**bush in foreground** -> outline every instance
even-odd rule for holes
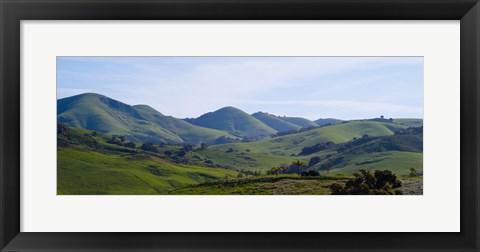
[[[355,178],[348,181],[344,186],[337,183],[332,184],[330,187],[333,195],[399,195],[403,194],[401,190],[395,189],[401,187],[402,183],[398,180],[396,175],[391,172],[393,171],[387,170],[382,171],[376,170],[373,175],[370,171],[363,170],[359,170],[360,173],[354,173]]]

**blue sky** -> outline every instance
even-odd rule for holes
[[[423,118],[423,57],[57,57],[57,90],[58,98],[62,98],[88,92],[99,93],[131,105],[147,104],[164,114],[180,118],[193,117],[228,106],[233,106],[250,113],[261,111],[277,115],[298,116],[314,120],[321,118],[359,119],[383,116],[397,118]]]

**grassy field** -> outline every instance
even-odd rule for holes
[[[249,179],[235,180],[206,183],[184,187],[170,191],[170,194],[177,195],[330,195],[331,191],[329,187],[334,183],[345,184],[347,180],[354,177],[351,175],[339,175],[332,174],[330,175],[324,175],[320,177],[314,178],[297,177],[296,175],[281,175],[277,177],[264,177]],[[399,188],[406,194],[411,195],[421,195],[423,192],[423,177],[402,177],[401,179],[403,186]]]
[[[84,195],[101,194],[113,194],[117,195],[138,194],[168,194],[168,192],[176,188],[225,178],[225,176],[236,177],[237,172],[218,168],[211,168],[172,164],[158,158],[146,155],[109,155],[90,151],[88,152],[71,148],[64,148],[57,151],[57,194],[61,195],[76,194]]]
[[[344,183],[349,176],[326,176],[315,178],[303,178],[296,175],[282,175],[277,177],[264,177],[242,180],[234,180],[227,182],[219,182],[207,183],[194,186],[190,186],[171,191],[170,194],[201,195],[326,195],[331,193],[329,187],[333,182]]]

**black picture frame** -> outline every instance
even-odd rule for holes
[[[386,251],[479,251],[479,125],[480,15],[480,6],[477,0],[175,0],[0,0],[1,25],[0,30],[0,173],[0,251],[144,251],[148,250],[171,251],[367,251],[373,250]],[[461,214],[461,232],[457,233],[30,233],[20,232],[20,110],[21,106],[20,91],[20,20],[160,20],[174,20],[343,20],[461,20]]]

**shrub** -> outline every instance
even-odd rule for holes
[[[401,187],[401,182],[397,179],[396,175],[391,172],[393,171],[387,170],[382,171],[376,170],[373,175],[370,171],[363,170],[359,170],[360,173],[354,173],[355,178],[350,180],[343,186],[339,184],[335,183],[330,186],[333,195],[396,195],[403,194],[401,190],[395,190],[393,189]]]
[[[303,171],[301,174],[302,177],[309,176],[320,176],[320,173],[319,172],[314,170],[309,170],[311,171]]]
[[[107,141],[107,143],[118,145],[122,145],[121,140],[115,136],[112,136],[110,140]]]
[[[323,143],[319,143],[312,146],[309,146],[302,148],[301,152],[297,155],[302,156],[303,156],[318,152],[326,149],[335,145],[332,141],[330,141]]]
[[[153,143],[149,142],[145,142],[147,143],[142,144],[141,149],[145,151],[148,151],[158,153],[158,151],[157,147],[154,146]]]
[[[133,142],[128,142],[124,144],[125,147],[132,148],[136,148],[136,144]]]
[[[417,176],[417,172],[415,168],[410,168],[410,170],[409,168],[410,172],[409,176],[412,177],[416,177]]]

